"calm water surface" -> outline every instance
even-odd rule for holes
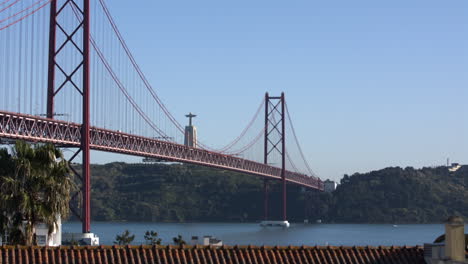
[[[144,240],[144,231],[151,230],[157,231],[164,245],[172,242],[172,238],[180,234],[188,242],[192,236],[198,236],[211,235],[223,240],[224,244],[231,245],[310,245],[343,245],[347,246],[360,245],[420,245],[424,243],[431,242],[438,236],[444,232],[444,224],[395,225],[387,224],[298,224],[292,223],[290,228],[268,228],[260,227],[258,223],[158,223],[136,222],[92,222],[92,229],[100,238],[101,244],[112,245],[116,235],[127,229],[136,236],[133,244],[142,244]],[[63,232],[81,232],[81,224],[77,222],[68,222],[63,224]]]

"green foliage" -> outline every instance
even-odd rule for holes
[[[135,235],[131,235],[129,231],[127,230],[125,230],[121,235],[117,235],[114,244],[121,245],[128,245],[132,243],[135,238]]]
[[[259,178],[221,170],[217,170],[190,165],[172,164],[137,164],[111,163],[104,165],[93,165],[92,170],[93,177],[92,194],[92,219],[100,221],[147,221],[170,222],[205,221],[256,221],[262,212],[262,180]]]
[[[210,221],[253,222],[263,219],[263,179],[249,175],[185,164],[136,164],[112,163],[104,165],[93,165],[92,205],[92,220],[107,221],[147,221],[170,222]],[[468,167],[464,167],[452,174],[444,167],[438,168],[425,168],[418,170],[411,168],[388,168],[363,174],[345,175],[334,194],[308,190],[304,191],[296,185],[288,185],[288,220],[300,222],[307,218],[312,222],[320,218],[324,222],[355,223],[419,223],[440,222],[454,214],[468,217],[468,193],[465,189],[468,179]],[[270,208],[269,213],[271,219],[281,219],[281,186],[279,181],[270,181],[269,196]]]
[[[467,166],[454,173],[450,173],[446,167],[415,169],[409,167],[404,169],[397,167],[361,174],[355,174],[350,177],[344,178],[341,184],[334,193],[332,200],[327,201],[331,209],[321,217],[330,222],[363,223],[427,223],[442,222],[452,215],[457,215],[468,217],[468,193],[465,187],[465,179],[468,174]]]
[[[186,244],[186,243],[183,239],[181,235],[177,235],[179,236],[173,238],[173,242],[176,246],[177,245],[181,246]]]
[[[153,231],[146,231],[144,237],[145,240],[147,245],[161,245],[161,238],[158,238],[158,233]]]
[[[34,226],[40,222],[47,224],[51,235],[57,223],[57,216],[67,217],[69,210],[70,193],[74,185],[69,176],[69,169],[67,161],[63,157],[62,152],[51,144],[31,145],[18,140],[12,148],[11,155],[7,149],[0,149],[0,211],[3,212],[0,217],[0,236],[8,235],[10,243],[30,245],[35,244],[34,233]]]

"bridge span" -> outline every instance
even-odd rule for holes
[[[273,179],[281,180],[282,169],[253,161],[197,148],[193,148],[170,142],[95,127],[90,128],[90,147],[94,150],[124,154],[136,156],[156,158],[174,162],[181,162],[222,169]],[[53,119],[44,118],[25,114],[0,111],[0,138],[25,140],[31,142],[52,143],[57,145],[80,148],[81,144],[81,132],[82,128],[80,124]],[[287,182],[296,184],[311,189],[323,190],[323,183],[319,178],[286,170],[285,174]]]

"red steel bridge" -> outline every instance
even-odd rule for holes
[[[104,0],[0,0],[0,105],[0,139],[5,142],[18,139],[39,143],[51,143],[74,151],[70,158],[70,162],[81,157],[82,169],[80,173],[74,172],[82,182],[82,189],[72,197],[81,197],[82,212],[78,214],[83,224],[83,233],[90,233],[90,193],[91,188],[90,151],[95,150],[170,161],[188,163],[244,173],[264,178],[265,208],[265,218],[268,218],[268,181],[273,180],[282,181],[282,220],[286,220],[286,184],[290,183],[317,190],[323,190],[323,182],[314,174],[305,157],[298,141],[284,95],[272,96],[266,94],[250,122],[234,140],[222,147],[210,147],[201,139],[194,148],[184,145],[185,130],[160,99],[134,58]]]

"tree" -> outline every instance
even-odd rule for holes
[[[34,227],[40,222],[47,224],[49,237],[57,226],[58,217],[67,217],[69,210],[70,193],[74,186],[69,174],[68,162],[64,158],[61,150],[51,144],[31,145],[21,141],[17,141],[11,150],[11,155],[7,149],[0,149],[0,209],[3,213],[0,222],[0,235],[9,235],[9,243],[31,245],[36,244]]]
[[[114,241],[114,244],[123,245],[129,245],[134,240],[135,236],[136,235],[130,235],[130,232],[127,230],[125,230],[121,235],[117,235],[116,237],[116,241]]]
[[[13,165],[12,161],[11,156],[8,152],[7,149],[2,148],[1,150],[0,148],[0,187],[1,187],[4,177],[11,174],[13,170]],[[7,231],[9,223],[9,218],[6,213],[6,210],[4,210],[3,206],[0,206],[2,213],[0,213],[0,237],[2,241],[6,241],[6,236],[8,235]],[[0,193],[0,204],[2,203],[1,200],[3,200],[7,198],[3,193]]]
[[[158,233],[153,231],[146,231],[144,237],[146,244],[151,245],[161,245],[161,238],[158,238]]]
[[[179,236],[173,238],[173,241],[175,245],[179,245],[179,246],[183,245],[187,244],[186,243],[183,239],[181,235],[177,235]]]

